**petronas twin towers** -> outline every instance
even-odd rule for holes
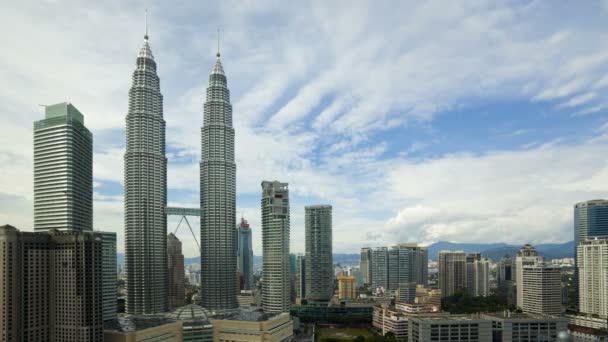
[[[163,118],[163,100],[155,64],[146,33],[143,46],[138,55],[129,93],[129,107],[126,119],[126,150],[124,162],[125,246],[125,265],[127,296],[126,311],[130,314],[151,314],[166,311],[168,294],[167,287],[167,223],[165,211],[167,204],[167,160],[165,154],[165,122]],[[236,299],[236,232],[235,228],[236,194],[236,167],[234,157],[234,130],[232,124],[232,109],[227,82],[218,51],[216,63],[209,77],[201,135],[200,187],[201,229],[201,290],[203,306],[212,310],[232,309],[238,306]]]

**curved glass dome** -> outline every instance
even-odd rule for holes
[[[185,321],[207,321],[213,316],[213,312],[195,304],[190,304],[179,308],[172,312],[166,315],[168,317],[176,320]]]

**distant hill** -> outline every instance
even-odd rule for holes
[[[519,245],[509,245],[504,243],[478,244],[455,243],[449,242],[441,241],[428,246],[429,252],[429,258],[436,261],[440,250],[462,250],[466,252],[480,252],[482,256],[490,259],[495,262],[497,261],[506,254],[514,257],[521,246]],[[541,244],[535,245],[536,250],[543,256],[550,260],[554,259],[569,258],[574,257],[574,242],[572,241],[560,244]]]
[[[440,241],[428,246],[430,260],[437,260],[439,251],[444,250],[462,250],[466,252],[480,252],[483,257],[489,258],[494,262],[499,261],[502,256],[507,255],[514,257],[521,246],[519,245],[511,245],[504,243],[477,244],[461,243],[457,243]],[[536,250],[543,256],[550,260],[554,259],[569,258],[574,257],[574,241],[570,241],[562,244],[543,244],[535,245]],[[333,255],[333,262],[344,264],[356,264],[359,260],[361,256],[357,253],[338,253]],[[186,265],[200,263],[200,256],[183,259]],[[117,263],[120,265],[124,264],[124,253],[117,253]],[[254,256],[254,265],[262,265],[262,256]]]

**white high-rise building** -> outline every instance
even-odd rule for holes
[[[289,255],[290,233],[290,216],[288,183],[283,183],[276,181],[262,181],[261,213],[262,217],[263,276],[262,283],[262,307],[265,312],[273,313],[282,312],[289,312],[291,300],[290,291],[290,278],[289,269],[290,259]]]
[[[521,248],[516,257],[515,262],[515,279],[517,288],[516,299],[516,304],[518,308],[523,308],[523,274],[524,266],[533,266],[544,261],[543,257],[538,255],[534,247],[528,244],[526,244]]]
[[[517,286],[522,288],[522,304],[521,309],[526,313],[556,315],[562,313],[562,310],[561,268],[549,266],[542,262],[535,265],[529,265],[523,266],[523,277],[521,285]]]
[[[579,281],[579,308],[582,313],[599,317],[604,319],[608,319],[608,238],[596,238],[591,240],[581,240],[577,248],[577,258]]]
[[[490,292],[489,287],[490,265],[490,260],[486,258],[483,258],[474,262],[474,285],[475,283],[474,294],[476,296],[489,296]]]

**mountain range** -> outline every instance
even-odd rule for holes
[[[514,257],[521,246],[519,245],[512,245],[504,243],[475,244],[469,243],[458,243],[443,241],[439,241],[428,246],[429,255],[429,259],[436,261],[440,250],[461,250],[465,252],[480,252],[482,256],[490,259],[494,262],[499,261],[502,256],[507,255]],[[570,241],[562,244],[539,244],[534,246],[541,256],[545,256],[548,260],[574,257],[574,241]],[[360,258],[360,253],[335,253],[333,256],[333,262],[343,264],[357,264]],[[185,258],[183,262],[187,265],[200,263],[200,255],[195,257]],[[117,263],[121,265],[124,264],[124,253],[117,253]],[[254,265],[262,265],[262,256],[254,256]]]

